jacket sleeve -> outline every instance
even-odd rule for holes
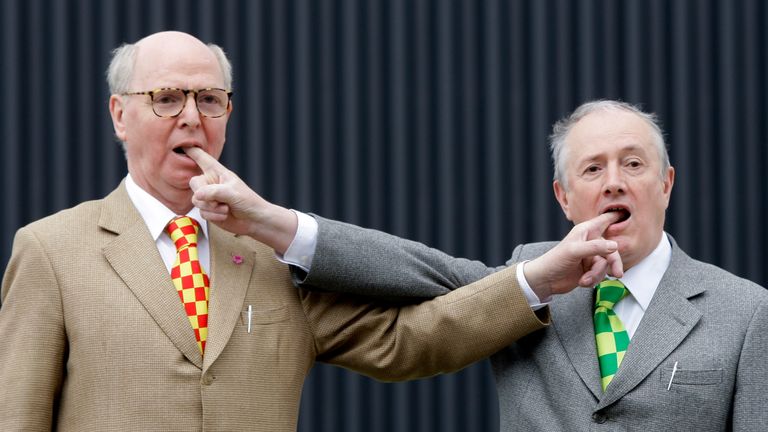
[[[0,350],[0,382],[4,383],[0,395],[0,406],[2,410],[0,417],[0,430],[6,431],[25,430],[47,431],[51,429],[64,374],[67,345],[61,298],[56,278],[45,250],[32,231],[22,227],[16,234],[11,257],[2,282],[2,307],[0,311],[0,337],[4,346]]]
[[[440,251],[416,242],[403,239],[389,234],[315,216],[318,223],[317,245],[311,269],[308,274],[292,266],[293,281],[302,288],[349,293],[399,301],[416,301],[439,296],[480,279],[505,267],[491,268],[481,262],[452,257]]]
[[[406,380],[456,371],[501,350],[519,338],[543,327],[549,322],[549,310],[532,311],[517,283],[514,266],[442,296],[417,304],[398,307],[372,304],[369,300],[333,293],[300,290],[305,313],[312,328],[318,360],[335,364],[384,381]]]

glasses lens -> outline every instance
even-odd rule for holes
[[[228,96],[226,91],[221,89],[209,89],[198,92],[197,97],[197,106],[200,113],[208,117],[220,117],[226,113],[228,105]]]
[[[178,115],[183,108],[186,99],[183,91],[175,89],[163,89],[153,93],[152,104],[154,112],[159,116],[164,117],[172,117]]]

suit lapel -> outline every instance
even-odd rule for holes
[[[600,374],[597,362],[596,348],[592,317],[593,303],[593,291],[589,289],[578,288],[572,292],[557,299],[552,305],[553,326],[561,343],[565,350],[572,365],[584,383],[598,400],[602,395],[600,385]]]
[[[204,369],[208,368],[218,357],[226,346],[235,327],[241,316],[245,297],[255,262],[255,253],[248,242],[222,230],[213,224],[209,224],[209,233],[211,249],[211,284],[209,300],[209,326],[204,363]],[[234,259],[237,255],[241,259]]]
[[[160,256],[155,242],[151,237],[145,224],[128,197],[123,183],[116,190],[104,199],[99,224],[102,228],[117,234],[114,240],[103,248],[104,256],[115,271],[177,348],[197,367],[202,368],[202,359],[193,332],[174,286]]]
[[[684,340],[701,318],[701,312],[692,305],[689,299],[703,292],[701,287],[690,284],[685,276],[687,272],[686,268],[691,259],[679,248],[670,236],[673,250],[670,264],[640,323],[618,372],[607,389],[597,408],[599,409],[614,403],[638,385],[670,355]]]

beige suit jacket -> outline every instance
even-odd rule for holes
[[[189,322],[151,236],[122,185],[103,200],[87,202],[19,229],[3,282],[0,315],[0,431],[30,430],[91,431],[295,431],[303,381],[316,360],[335,364],[384,380],[402,380],[457,370],[496,351],[544,324],[529,309],[519,287],[509,283],[504,274],[498,274],[499,283],[466,287],[426,303],[397,309],[367,304],[337,294],[309,292],[293,288],[288,268],[275,259],[271,250],[247,237],[238,237],[210,225],[211,275],[208,342],[204,358],[199,354]],[[254,310],[251,333],[246,331],[245,311],[250,304]]]

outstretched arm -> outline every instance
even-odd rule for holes
[[[428,297],[442,294],[487,275],[494,271],[477,262],[453,258],[439,251],[383,233],[319,219],[321,224],[313,266],[306,278],[299,281],[305,285],[369,295]],[[207,219],[230,231],[251,236],[255,239],[272,247],[279,253],[284,253],[292,241],[296,231],[296,217],[291,211],[267,202],[252,190],[233,173],[199,148],[191,148],[188,153],[201,167],[203,174],[192,179],[190,185],[194,191],[193,202]],[[608,213],[578,225],[553,249],[525,265],[524,277],[540,299],[567,292],[579,285],[591,285],[602,279],[606,273],[620,277],[622,267],[616,244],[601,237],[606,228],[619,217],[613,213]]]
[[[308,274],[294,268],[294,276],[301,285],[329,290],[388,298],[431,298],[469,284],[503,268],[490,268],[481,262],[452,257],[436,249],[381,232],[317,217],[318,225],[317,247],[311,270]],[[524,277],[540,300],[555,294],[562,294],[578,286],[590,286],[600,281],[608,273],[618,277],[622,274],[621,260],[616,250],[616,243],[601,239],[602,232],[616,219],[616,215],[609,213],[575,226],[567,236],[549,251],[524,265]]]

